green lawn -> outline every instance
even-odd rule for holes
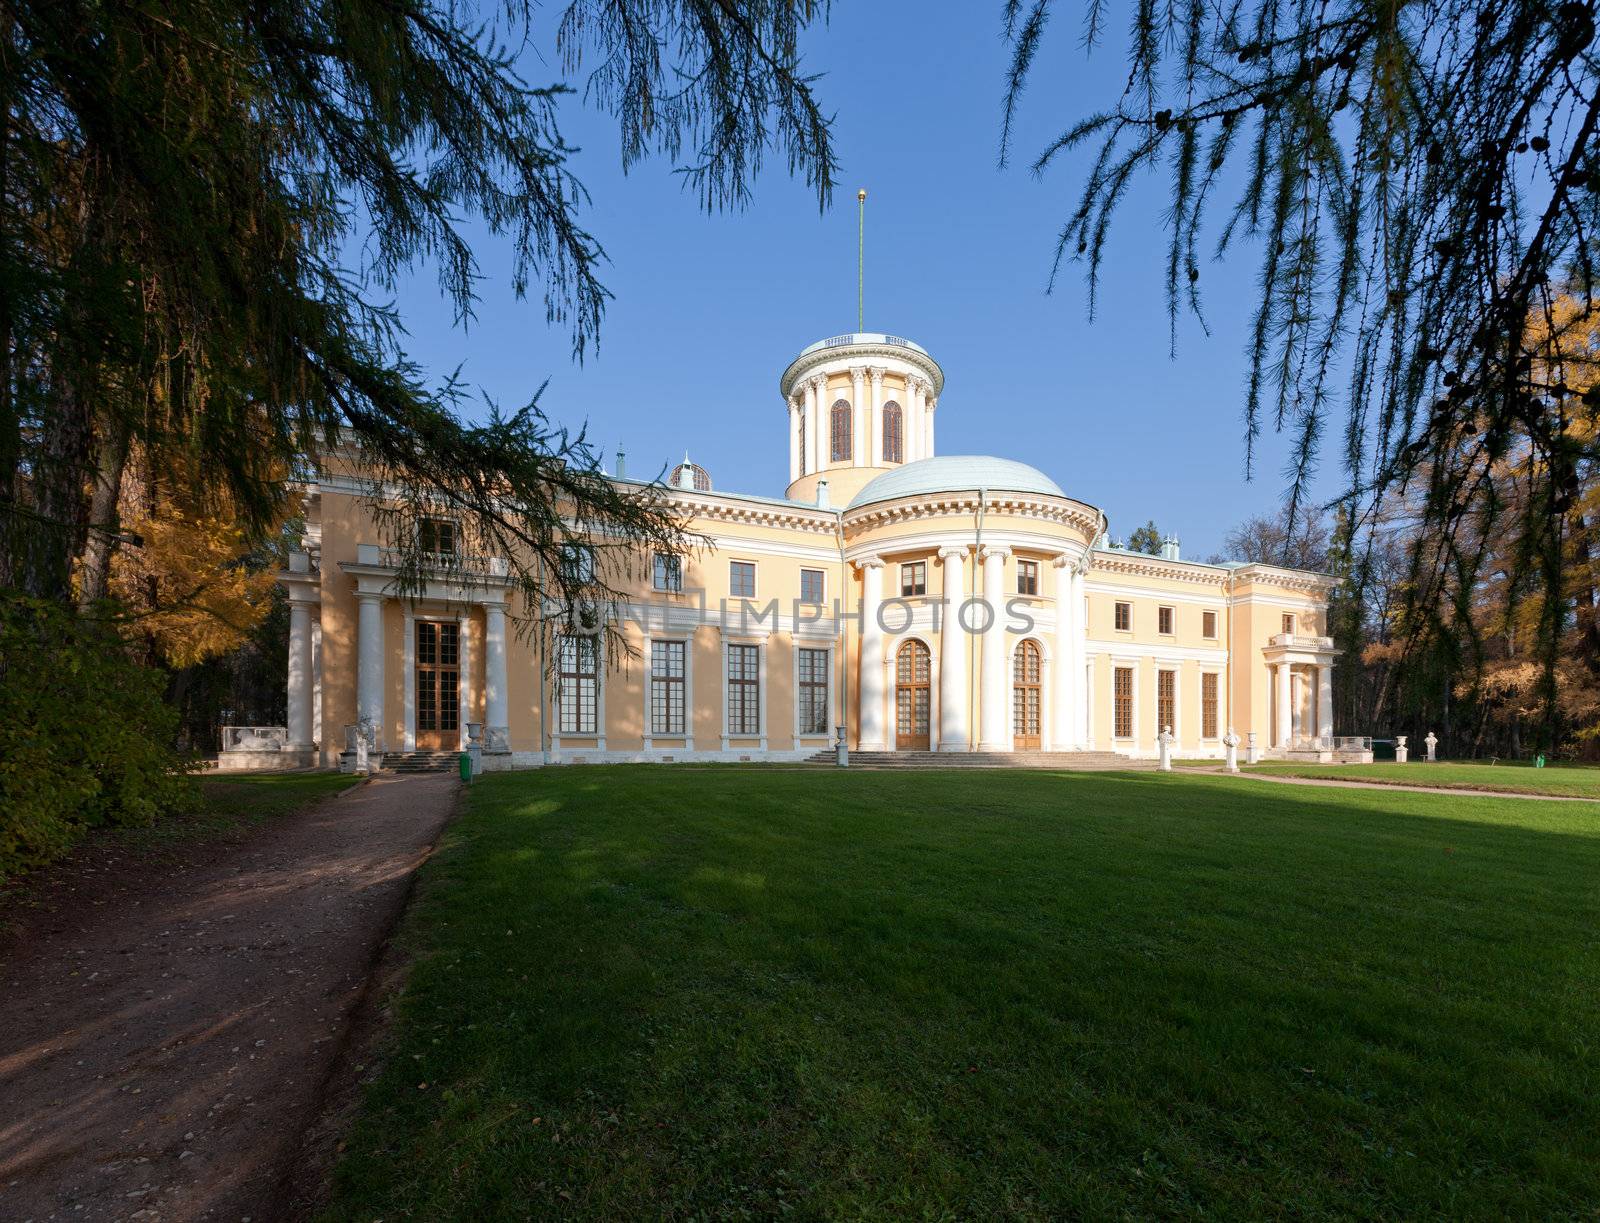
[[[1379,763],[1368,765],[1327,765],[1269,762],[1250,767],[1245,771],[1303,777],[1354,780],[1397,785],[1430,786],[1469,790],[1485,790],[1600,799],[1600,767],[1565,765],[1537,769],[1524,762],[1505,762],[1498,764],[1440,761],[1433,764],[1414,760],[1405,764]]]
[[[1496,1218],[1594,1214],[1600,1191],[1600,806],[1261,785],[1245,779],[1177,774],[774,772],[625,766],[484,777],[426,873],[403,937],[418,956],[335,1181],[327,1219],[662,1218],[952,1218],[1153,1215]]]

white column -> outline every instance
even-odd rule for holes
[[[809,380],[806,385],[806,413],[807,451],[806,472],[813,473],[821,470],[826,452],[822,435],[824,431],[821,422],[827,413],[827,406],[821,402],[825,396],[826,378],[819,376]]]
[[[966,546],[947,546],[938,552],[942,571],[942,597],[944,601],[941,625],[939,702],[940,718],[937,750],[945,752],[966,752],[970,746],[966,717],[967,709],[967,637],[960,623],[960,608],[966,597],[965,566]]]
[[[1081,703],[1078,699],[1078,687],[1083,669],[1078,665],[1077,586],[1074,559],[1064,554],[1054,560],[1056,575],[1056,629],[1052,676],[1053,684],[1053,747],[1059,751],[1076,750],[1081,738],[1077,722]]]
[[[1292,697],[1290,665],[1286,662],[1280,662],[1277,666],[1277,707],[1276,711],[1277,733],[1277,747],[1281,750],[1288,749],[1291,732]]]
[[[868,432],[869,449],[866,458],[866,466],[877,466],[882,464],[883,440],[882,414],[883,404],[883,381],[885,370],[880,367],[872,367],[868,370],[871,387],[868,411]]]
[[[322,729],[322,627],[319,604],[311,625],[312,654],[311,715],[311,738],[320,748],[324,744]]]
[[[923,457],[932,457],[936,454],[935,441],[935,413],[937,405],[937,399],[930,395],[926,399],[924,407],[924,442]]]
[[[788,404],[789,436],[790,442],[790,484],[802,474],[803,458],[800,445],[801,425],[803,418],[802,398],[797,392],[790,397]]]
[[[416,747],[416,726],[415,617],[413,605],[407,600],[403,613],[404,631],[403,656],[404,675],[403,682],[403,751],[414,751]]]
[[[358,689],[357,720],[369,719],[375,730],[378,750],[382,750],[384,739],[384,657],[382,620],[384,595],[363,593],[358,595]]]
[[[875,555],[856,561],[862,578],[860,670],[859,687],[859,728],[858,749],[864,751],[886,751],[885,724],[883,635],[879,620],[884,562]]]
[[[287,675],[287,735],[290,749],[309,750],[313,744],[312,716],[313,660],[312,603],[291,596],[289,644]]]
[[[1330,740],[1333,734],[1333,667],[1331,663],[1319,665],[1317,672],[1319,701],[1318,710],[1318,735],[1325,741]]]
[[[501,603],[486,603],[485,608],[486,629],[485,637],[485,749],[498,751],[509,751],[509,712],[506,637],[506,606]]]
[[[1092,733],[1090,717],[1092,702],[1090,678],[1093,670],[1087,653],[1086,570],[1074,570],[1072,576],[1071,595],[1074,630],[1072,643],[1074,662],[1074,725],[1076,729],[1075,745],[1080,749],[1088,750]]]
[[[866,372],[866,366],[852,366],[849,371],[852,383],[851,408],[853,429],[852,442],[852,466],[865,466],[869,461],[863,453],[867,448],[868,441],[867,416],[864,387]]]
[[[1004,561],[1011,554],[1006,547],[985,547],[982,554],[983,570],[983,598],[989,611],[979,619],[988,621],[981,648],[982,656],[979,751],[1008,751],[1012,745],[1007,739],[1008,679],[1005,652],[1005,616],[1003,589]]]
[[[902,419],[902,460],[907,463],[916,461],[921,456],[919,450],[920,414],[916,405],[914,378],[909,373],[905,377],[905,389],[901,399]]]
[[[458,680],[458,720],[461,751],[466,750],[470,744],[467,724],[471,716],[470,692],[472,683],[471,624],[470,616],[464,612],[458,616],[459,661]]]

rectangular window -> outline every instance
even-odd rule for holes
[[[1017,577],[1016,590],[1019,595],[1037,596],[1039,592],[1039,567],[1037,561],[1027,560],[1017,560]]]
[[[927,586],[926,561],[901,564],[901,597],[913,597],[927,595]]]
[[[1162,635],[1174,635],[1174,608],[1170,606],[1160,606],[1158,610],[1158,633]]]
[[[1213,672],[1206,672],[1201,675],[1201,736],[1205,739],[1218,739],[1218,675]]]
[[[679,594],[682,590],[682,559],[674,555],[663,553],[655,553],[653,561],[653,590]]]
[[[1114,703],[1114,736],[1118,738],[1131,738],[1133,734],[1133,669],[1129,667],[1116,667],[1114,671],[1114,685],[1113,689]]]
[[[418,541],[419,549],[422,553],[434,556],[453,556],[457,553],[459,541],[457,524],[453,520],[443,519],[422,519],[418,524]]]
[[[759,647],[755,645],[731,644],[727,646],[728,730],[729,735],[756,735],[760,734],[759,691]]]
[[[1157,673],[1157,721],[1156,730],[1158,734],[1164,729],[1176,729],[1175,707],[1176,671],[1160,669]]]
[[[825,587],[825,575],[823,570],[803,568],[800,571],[800,602],[807,604],[820,604],[824,603]]]
[[[756,593],[756,566],[754,562],[740,561],[731,561],[730,566],[730,595],[736,598],[754,598]]]
[[[1202,633],[1204,638],[1213,640],[1217,638],[1217,613],[1213,611],[1203,611],[1202,616]]]
[[[1115,618],[1114,622],[1116,631],[1131,631],[1131,604],[1127,602],[1116,602],[1114,612]]]
[[[1292,635],[1295,633],[1295,615],[1291,613],[1286,613],[1282,615],[1282,633]]]
[[[594,554],[592,548],[583,544],[564,544],[561,549],[561,567],[565,580],[572,585],[585,585],[591,583],[594,577]]]
[[[799,735],[827,735],[829,730],[828,688],[829,672],[829,651],[824,649],[802,648],[798,652]]]
[[[685,663],[686,643],[682,641],[652,641],[651,646],[650,671],[650,730],[652,735],[680,736],[685,734]]]
[[[592,636],[566,635],[558,639],[558,661],[557,694],[559,705],[558,725],[562,734],[590,736],[597,732],[598,666],[598,640]]]

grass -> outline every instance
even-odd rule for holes
[[[1396,785],[1427,786],[1454,789],[1499,791],[1600,800],[1600,767],[1569,765],[1535,768],[1527,762],[1504,762],[1497,764],[1440,761],[1432,764],[1415,760],[1405,764],[1377,763],[1366,765],[1328,765],[1270,762],[1251,766],[1245,771],[1288,776],[1360,781]]]
[[[1498,1218],[1594,1214],[1600,1190],[1600,806],[1283,786],[1205,775],[700,770],[631,766],[486,776],[426,871],[403,936],[417,957],[335,1179],[326,1219],[667,1218],[1036,1218],[1127,1215]]]

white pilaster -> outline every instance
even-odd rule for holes
[[[290,625],[287,676],[287,736],[290,749],[309,750],[313,744],[313,644],[312,615],[314,604],[290,595]]]
[[[322,627],[319,604],[311,622],[312,658],[311,711],[311,738],[320,748],[324,742],[322,730],[323,705],[322,696]]]
[[[471,624],[470,615],[464,612],[458,616],[459,663],[458,678],[458,705],[459,745],[461,750],[467,750],[470,739],[467,725],[471,715],[471,704],[470,695],[472,679]]]
[[[1333,732],[1333,693],[1332,689],[1333,667],[1331,663],[1319,665],[1317,672],[1319,704],[1318,709],[1318,735],[1325,741],[1331,739]]]
[[[883,463],[883,427],[882,414],[884,401],[883,388],[884,369],[880,367],[870,367],[868,371],[870,382],[868,441],[869,447],[865,465],[878,466]]]
[[[1007,663],[1005,647],[1005,615],[1003,590],[1004,562],[1011,552],[1006,547],[985,547],[982,552],[983,572],[983,597],[988,609],[986,617],[987,627],[982,639],[982,653],[979,751],[1008,751],[1013,746],[1006,736],[1009,702]]]
[[[404,637],[403,648],[403,751],[416,751],[416,694],[415,643],[416,635],[414,606],[407,600],[403,610]]]
[[[798,392],[790,396],[788,407],[788,415],[790,446],[790,482],[793,483],[803,472],[803,457],[801,451],[801,425],[803,418],[802,397]]]
[[[485,750],[509,751],[509,713],[506,626],[506,607],[503,603],[485,603]]]
[[[966,599],[965,562],[968,550],[964,545],[941,548],[938,554],[942,573],[942,596],[944,603],[941,622],[938,750],[944,752],[964,752],[971,748],[967,724],[967,674],[968,664],[967,635],[960,622],[961,608]]]
[[[853,430],[851,464],[857,467],[870,464],[870,460],[862,453],[867,449],[869,434],[864,386],[866,375],[866,366],[852,366],[849,371],[852,383],[851,405]]]
[[[931,395],[926,398],[923,415],[924,443],[921,457],[934,457],[936,453],[934,424],[937,399]]]
[[[369,720],[374,729],[378,750],[382,750],[385,737],[384,714],[384,650],[382,617],[385,598],[380,594],[360,593],[358,597],[358,641],[357,720]]]
[[[1292,722],[1292,689],[1291,670],[1288,662],[1280,662],[1277,666],[1277,699],[1276,720],[1277,724],[1276,745],[1280,750],[1287,750],[1290,741]]]
[[[1052,674],[1053,684],[1053,748],[1060,751],[1077,750],[1082,737],[1077,721],[1081,705],[1077,690],[1083,670],[1078,664],[1078,642],[1081,635],[1078,624],[1075,561],[1065,553],[1055,559],[1057,603],[1056,608],[1056,634]]]
[[[826,387],[826,377],[819,375],[806,382],[806,440],[807,456],[806,469],[807,473],[820,471],[826,461],[827,450],[822,423],[827,414],[828,408],[824,402]]]
[[[885,725],[883,632],[879,620],[884,562],[876,555],[856,561],[862,580],[860,669],[859,690],[859,751],[886,751]]]

